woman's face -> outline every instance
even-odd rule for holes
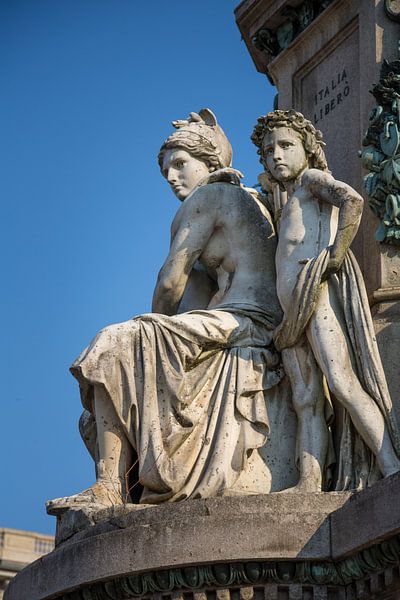
[[[209,169],[206,163],[194,157],[186,151],[180,148],[172,148],[166,150],[163,157],[162,169],[162,173],[169,183],[174,193],[178,199],[183,200],[188,196],[204,177],[209,174]]]

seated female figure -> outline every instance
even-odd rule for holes
[[[278,357],[271,343],[273,330],[282,318],[275,287],[275,256],[276,242],[273,227],[255,199],[240,183],[240,174],[231,168],[231,147],[212,112],[206,109],[184,121],[173,122],[176,130],[163,144],[158,158],[161,170],[181,204],[172,224],[170,252],[159,274],[153,300],[153,312],[103,329],[83,352],[70,369],[80,384],[82,402],[94,430],[97,482],[80,494],[48,502],[48,513],[57,514],[71,507],[92,504],[108,506],[129,501],[128,474],[137,457],[138,479],[142,492],[138,502],[151,504],[185,499],[267,491],[267,469],[257,450],[264,445],[268,434],[268,394],[274,394],[282,377]]]

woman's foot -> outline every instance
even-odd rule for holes
[[[57,516],[65,512],[71,508],[79,508],[87,506],[96,506],[102,508],[125,504],[127,500],[123,497],[119,480],[98,480],[94,485],[80,493],[70,496],[58,498],[46,502],[46,510],[49,515]]]

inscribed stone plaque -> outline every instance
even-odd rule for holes
[[[294,106],[313,122],[315,126],[323,132],[329,168],[335,176],[345,181],[357,189],[360,181],[360,161],[358,156],[361,140],[359,101],[359,42],[357,20],[354,20],[343,30],[310,61],[294,75]]]

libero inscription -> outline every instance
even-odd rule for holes
[[[316,124],[324,119],[340,105],[350,95],[350,87],[346,70],[344,69],[335,75],[330,82],[318,91],[314,96],[314,103],[315,107],[314,118],[314,124]]]

